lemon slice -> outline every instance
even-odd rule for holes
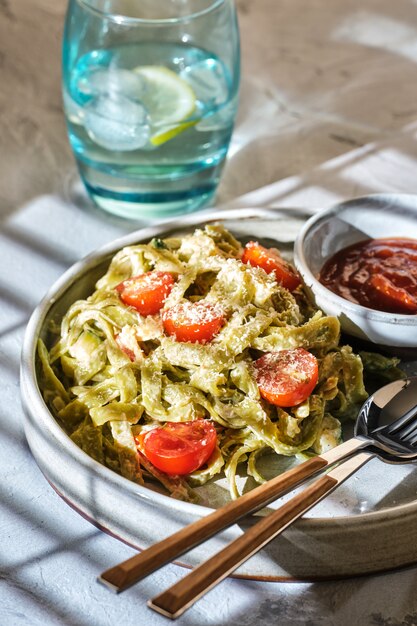
[[[196,124],[198,120],[183,121],[190,117],[194,112],[196,107],[196,96],[191,86],[174,72],[162,66],[140,66],[133,70],[144,79],[146,88],[145,92],[141,98],[150,118],[153,133],[150,139],[151,145],[158,146],[168,141],[189,127]]]

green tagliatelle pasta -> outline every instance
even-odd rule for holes
[[[224,471],[229,481],[232,497],[237,497],[236,476],[239,465],[246,464],[248,474],[260,483],[264,479],[257,468],[257,459],[267,451],[286,456],[319,453],[339,443],[341,436],[341,419],[356,416],[357,409],[367,396],[363,380],[363,361],[349,346],[339,346],[340,332],[338,319],[326,316],[309,306],[301,285],[292,293],[277,284],[275,276],[241,262],[242,246],[223,226],[209,225],[191,235],[124,248],[115,255],[105,275],[98,281],[95,292],[87,299],[75,302],[62,320],[59,336],[49,351],[40,340],[39,345],[40,381],[45,400],[72,440],[92,457],[128,478],[141,484],[150,477],[159,481],[175,498],[193,499],[192,485],[201,484]],[[174,273],[176,281],[164,304],[164,310],[187,300],[220,303],[226,312],[226,322],[213,340],[205,344],[179,342],[164,333],[160,314],[144,316],[122,302],[115,287],[122,281],[152,270]],[[137,450],[135,438],[141,431],[168,421],[187,421],[203,417],[214,421],[218,435],[218,445],[208,464],[186,478],[169,476],[159,471]],[[300,405],[287,409],[271,405],[261,399],[253,374],[252,363],[261,354],[300,346],[315,354],[319,363],[319,380],[311,396]],[[395,363],[380,356],[383,362],[376,367],[388,371]],[[122,350],[116,338],[120,335],[127,350]]]

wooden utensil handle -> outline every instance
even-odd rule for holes
[[[312,458],[263,484],[222,507],[205,517],[201,518],[170,536],[114,567],[102,573],[98,580],[116,592],[123,591],[156,570],[234,523],[245,515],[256,511],[289,492],[293,488],[329,465],[352,454],[357,450],[364,446],[364,442],[356,439],[351,439],[322,455]]]
[[[370,459],[372,455],[362,452],[328,474],[321,477],[274,512],[263,518],[237,539],[232,542],[224,549],[200,565],[176,584],[149,602],[150,607],[166,616],[174,619],[179,616],[198,599],[268,543],[335,488]]]

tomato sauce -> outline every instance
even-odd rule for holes
[[[329,289],[341,297],[369,308],[387,312],[403,314],[417,314],[417,239],[395,238],[372,239],[366,240],[350,246],[339,251],[324,264],[319,276],[319,281]]]

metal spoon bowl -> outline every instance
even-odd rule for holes
[[[354,435],[355,439],[363,440],[366,447],[385,462],[392,463],[409,463],[417,458],[417,376],[395,381],[384,386],[378,390],[367,399],[361,409],[355,424]]]

